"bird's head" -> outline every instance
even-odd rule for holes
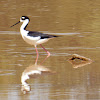
[[[13,25],[10,27],[12,27],[20,23],[21,22],[29,21],[28,22],[30,21],[29,17],[25,16],[23,16],[19,19],[21,20],[19,21]]]
[[[25,16],[23,16],[20,18],[20,22],[25,22],[23,21],[28,20],[29,21],[30,20],[29,17]]]

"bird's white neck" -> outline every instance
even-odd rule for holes
[[[22,36],[22,37],[26,35],[27,35],[28,31],[26,30],[25,30],[29,22],[29,20],[27,18],[23,23],[20,28],[20,32]]]
[[[28,25],[29,21],[27,18],[23,23],[20,28],[20,32],[26,29],[27,25]]]

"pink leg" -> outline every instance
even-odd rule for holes
[[[39,54],[37,48],[37,46],[35,46],[35,48],[37,55],[35,63],[36,66],[37,64]]]
[[[48,51],[40,44],[41,47],[46,51],[48,55],[47,56],[41,63],[41,64],[51,55],[49,51]]]

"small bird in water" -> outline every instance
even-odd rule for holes
[[[30,20],[29,17],[25,16],[23,16],[19,19],[21,20],[19,21],[15,24],[10,27],[12,27],[16,25],[21,22],[22,22],[22,24],[20,28],[20,32],[22,37],[24,40],[25,41],[29,44],[32,45],[36,46],[35,47],[35,48],[37,55],[36,59],[35,64],[37,64],[39,54],[37,49],[37,45],[39,45],[46,51],[48,55],[47,55],[46,59],[44,59],[43,63],[50,55],[50,52],[45,49],[42,45],[42,43],[44,43],[48,41],[50,39],[55,38],[53,37],[58,37],[58,36],[46,34],[40,33],[42,32],[30,31],[26,30],[26,28]]]

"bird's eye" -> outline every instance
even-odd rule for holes
[[[25,20],[25,17],[20,18],[23,20]]]

